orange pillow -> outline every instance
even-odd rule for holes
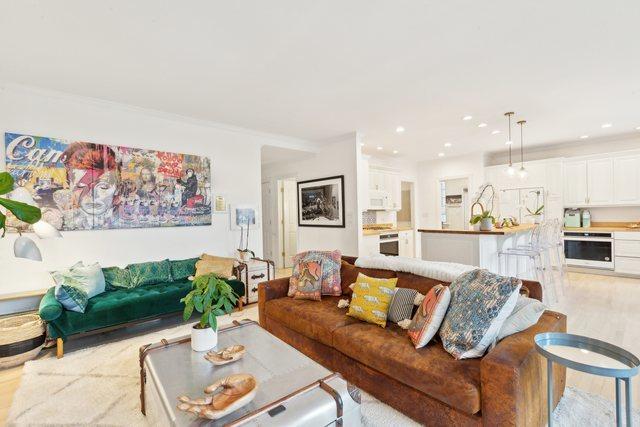
[[[300,262],[299,265],[300,272],[294,291],[293,299],[321,300],[322,288],[322,263],[314,261],[307,261],[305,262]]]
[[[441,284],[435,286],[428,292],[413,318],[408,330],[409,337],[416,348],[420,348],[426,346],[431,339],[436,335],[445,317],[451,298],[451,294],[449,288]]]

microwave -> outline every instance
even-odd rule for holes
[[[572,232],[564,231],[564,251],[567,264],[571,266],[587,267],[603,269],[614,270],[615,265],[614,260],[614,240],[611,233],[593,232]]]
[[[389,192],[383,191],[369,191],[369,210],[385,210],[391,208],[390,203],[391,205],[391,196]]]

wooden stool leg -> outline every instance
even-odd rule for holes
[[[57,338],[56,343],[57,347],[56,348],[56,357],[59,359],[63,357],[63,353],[64,349],[63,350],[64,343],[62,339],[63,338]]]
[[[239,311],[243,311],[243,297],[240,297],[238,300],[238,309]]]

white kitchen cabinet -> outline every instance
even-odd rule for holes
[[[401,210],[401,184],[400,175],[396,173],[385,173],[385,191],[389,192],[390,198],[390,208],[394,210]]]
[[[385,177],[383,172],[375,169],[370,169],[369,174],[369,191],[384,191],[385,181]]]
[[[580,160],[578,161],[570,161],[564,163],[564,205],[568,207],[575,206],[583,206],[587,204],[587,160]]]
[[[614,235],[615,259],[615,272],[617,273],[633,275],[640,275],[640,232],[615,232]]]
[[[371,168],[369,172],[369,209],[397,210],[401,209],[401,184],[400,173],[389,171],[379,169]]]
[[[401,231],[398,233],[399,241],[399,256],[412,258],[415,256],[414,251],[414,230],[407,230],[405,231]]]
[[[626,205],[640,204],[640,155],[629,155],[625,156],[617,156],[613,158],[613,192],[615,204]]]
[[[587,205],[591,206],[604,205],[611,205],[613,202],[613,162],[611,158],[602,158],[587,160]]]
[[[380,242],[379,235],[375,234],[376,235],[364,235],[362,241],[362,247],[359,251],[361,256],[374,256],[380,254]]]

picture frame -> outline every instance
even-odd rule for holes
[[[298,222],[298,227],[316,227],[345,228],[345,200],[344,175],[335,176],[303,181],[298,181],[297,186]]]
[[[249,229],[256,229],[260,228],[261,220],[259,212],[255,205],[247,204],[239,204],[233,205],[233,204],[229,206],[230,222],[230,226],[232,230],[239,230],[244,229],[245,231],[248,217],[250,220]]]

